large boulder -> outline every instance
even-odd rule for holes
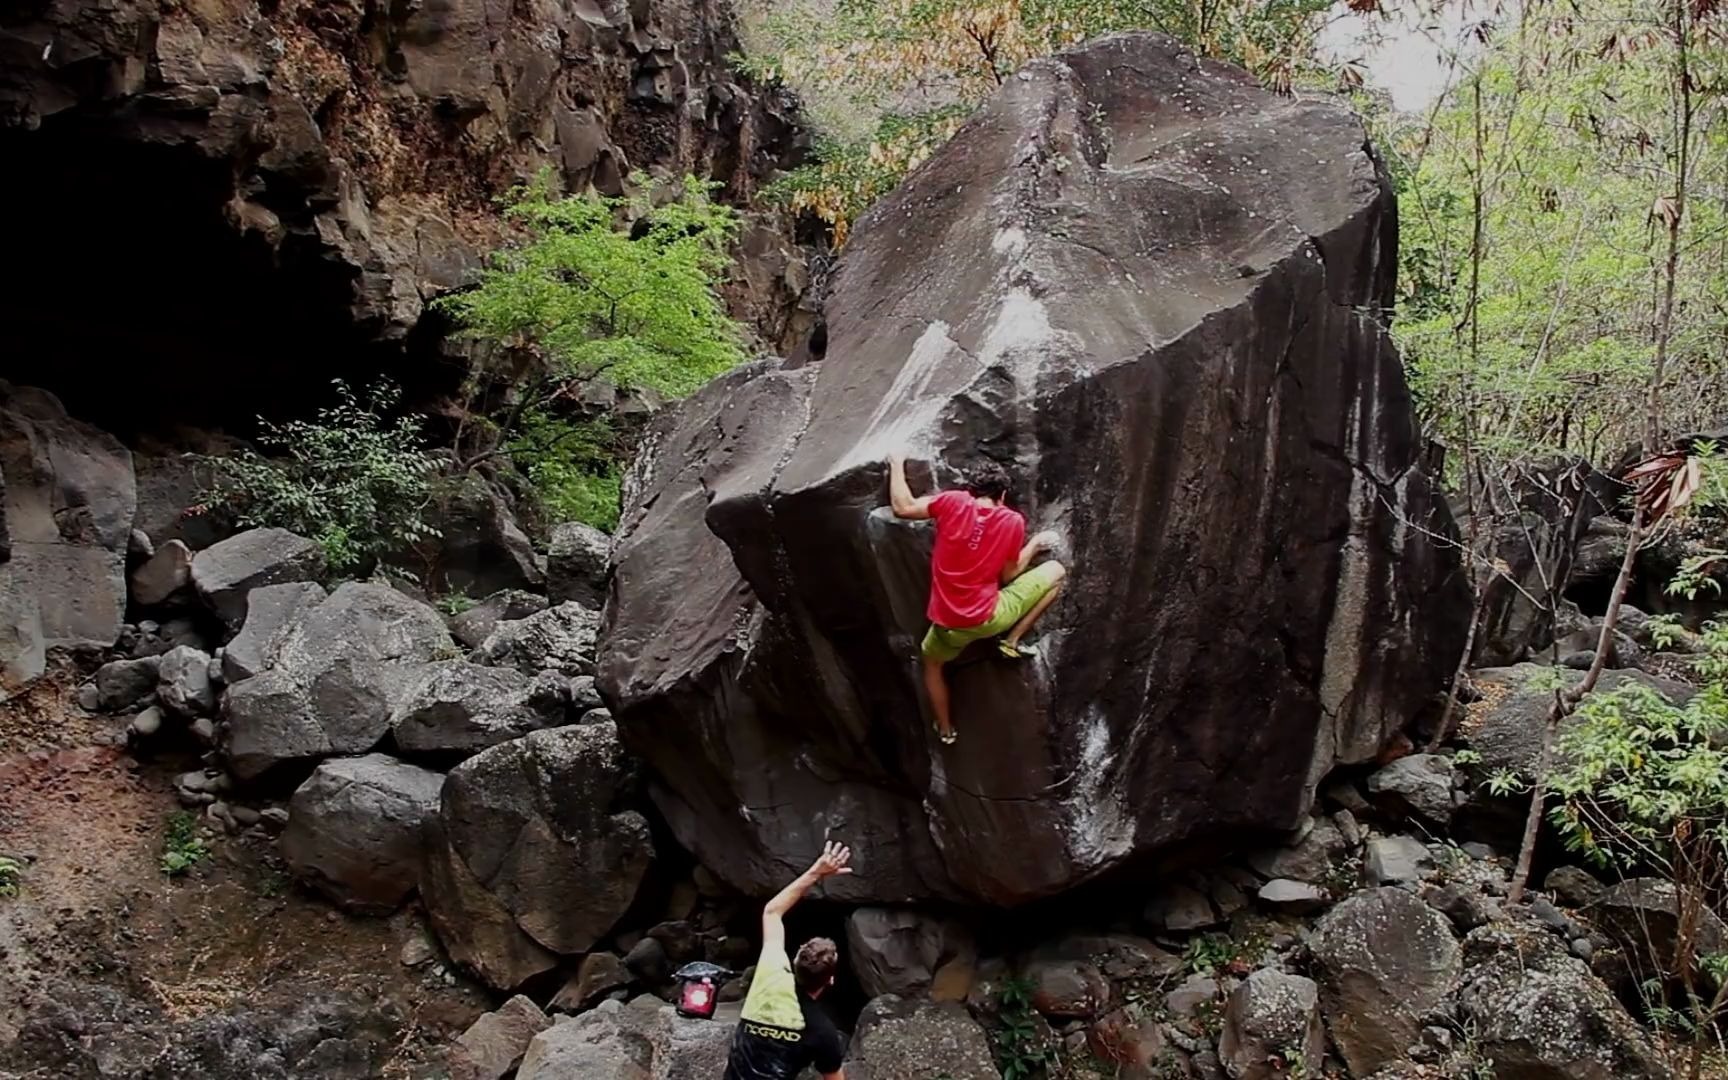
[[[960,1003],[941,1003],[889,994],[873,999],[860,1014],[845,1064],[847,1080],[899,1080],[912,1077],[945,1077],[951,1080],[1000,1080],[986,1034]]]
[[[1457,989],[1462,969],[1462,952],[1447,919],[1406,889],[1385,887],[1353,894],[1331,910],[1317,924],[1311,943],[1322,1008],[1335,1045],[1354,1076],[1365,1076],[1404,1058],[1407,1049],[1418,1042],[1431,1014]]]
[[[450,629],[457,641],[470,650],[477,648],[490,636],[499,622],[521,620],[545,610],[550,605],[545,597],[522,590],[502,590],[492,594],[449,620]]]
[[[866,907],[853,911],[846,922],[848,952],[854,973],[866,995],[931,996],[938,1000],[963,1000],[970,989],[977,956],[972,934],[961,922],[940,919],[905,909]]]
[[[1478,490],[1475,501],[1484,534],[1477,540],[1493,558],[1496,571],[1486,582],[1480,625],[1473,646],[1473,663],[1486,667],[1516,664],[1555,639],[1553,611],[1568,583],[1574,556],[1594,517],[1615,504],[1623,488],[1581,459],[1554,459],[1518,464],[1507,482],[1496,481],[1492,490]],[[1459,528],[1469,529],[1466,507]]]
[[[420,874],[422,825],[437,809],[442,775],[378,754],[324,761],[291,798],[289,823],[279,839],[283,859],[295,874],[344,907],[357,912],[381,914],[394,910],[414,891]]]
[[[670,1005],[646,996],[626,1004],[610,1001],[576,1017],[563,1017],[532,1040],[517,1074],[517,1080],[708,1080],[724,1074],[739,1007],[723,1004],[713,1019],[681,1018]]]
[[[388,722],[398,748],[408,754],[469,754],[540,729],[564,724],[569,718],[569,679],[553,671],[531,677],[511,668],[485,667],[460,660],[432,665],[416,681],[414,689],[395,707]]]
[[[428,517],[439,533],[430,543],[438,549],[435,563],[440,584],[449,590],[473,596],[485,596],[500,590],[538,588],[546,578],[536,559],[531,542],[518,524],[508,495],[477,473],[470,473],[429,510]]]
[[[513,667],[527,674],[553,669],[574,676],[594,674],[595,650],[600,621],[599,612],[576,601],[567,601],[518,620],[500,620],[470,658],[477,663]]]
[[[235,775],[248,780],[283,765],[338,754],[362,754],[376,747],[389,731],[392,715],[418,684],[432,661],[453,659],[458,653],[438,613],[384,584],[345,583],[323,601],[307,609],[272,637],[273,667],[230,688],[223,702],[228,721],[226,753]]]
[[[314,541],[280,528],[262,528],[245,531],[198,552],[192,559],[191,580],[200,597],[232,631],[239,629],[246,619],[248,593],[263,586],[316,580],[324,572],[324,550]]]
[[[245,620],[240,629],[224,648],[222,663],[224,679],[231,685],[257,674],[274,664],[276,642],[280,632],[291,625],[306,611],[324,600],[328,594],[319,583],[307,581],[266,586],[253,590],[248,594]]]
[[[1585,678],[1583,672],[1525,662],[1510,667],[1477,670],[1471,673],[1481,699],[1469,706],[1458,730],[1460,740],[1479,757],[1469,770],[1473,782],[1468,785],[1468,799],[1454,815],[1454,829],[1503,850],[1516,850],[1521,842],[1529,802],[1526,796],[1497,797],[1484,781],[1503,771],[1527,778],[1533,773],[1540,754],[1544,726],[1555,695],[1546,687],[1554,677],[1570,688]],[[1647,687],[1676,704],[1683,704],[1698,692],[1695,687],[1635,670],[1604,670],[1597,685],[1597,693],[1611,692],[1632,684]],[[1562,733],[1577,722],[1575,714],[1562,722]]]
[[[1465,942],[1469,962],[1458,997],[1459,1014],[1480,1058],[1492,1061],[1495,1080],[1670,1080],[1672,1075],[1639,1026],[1584,962],[1568,954],[1560,940],[1541,927],[1498,924],[1474,930]]]
[[[59,648],[105,648],[114,644],[121,630],[127,598],[125,563],[136,505],[136,486],[131,454],[115,437],[70,417],[52,393],[0,382],[0,698],[44,673],[48,650]]]
[[[165,542],[142,564],[132,571],[129,578],[131,600],[138,605],[148,607],[164,604],[191,583],[192,552],[182,540],[174,539]]]
[[[451,1080],[502,1080],[518,1066],[535,1036],[553,1023],[531,999],[515,995],[494,1012],[483,1015],[460,1036],[450,1050],[448,1061]]]
[[[1374,761],[1414,710],[1444,685],[1462,643],[1469,608],[1446,509],[1419,460],[1423,446],[1396,353],[1382,323],[1396,279],[1394,197],[1357,118],[1336,101],[1268,94],[1237,69],[1199,60],[1166,36],[1107,36],[1025,68],[946,145],[860,221],[825,304],[828,362],[748,365],[721,378],[654,423],[626,484],[599,675],[628,743],[654,766],[657,802],[678,839],[727,882],[752,893],[770,893],[829,829],[896,840],[876,847],[870,871],[836,883],[838,898],[871,903],[937,898],[1012,906],[1056,893],[1189,839],[1295,828],[1333,765]],[[947,485],[985,457],[1009,464],[1032,526],[1064,535],[1069,584],[1042,624],[1041,662],[1015,666],[980,651],[949,669],[961,748],[935,743],[918,679],[931,531],[887,514],[884,454],[906,452],[918,490]]]
[[[1272,969],[1259,969],[1248,976],[1227,999],[1218,1053],[1232,1080],[1275,1080],[1292,1075],[1320,1076],[1325,1045],[1325,1028],[1320,1012],[1317,986],[1312,980]]]
[[[1648,877],[1623,880],[1602,891],[1590,912],[1598,926],[1633,957],[1639,970],[1679,972],[1681,958],[1676,952],[1690,949],[1694,962],[1728,952],[1728,923],[1715,913],[1707,896],[1691,888],[1662,878]]]
[[[610,721],[541,731],[487,749],[452,770],[444,786],[438,816],[437,842],[444,849],[428,857],[440,866],[424,891],[429,914],[452,955],[504,989],[505,977],[518,973],[522,958],[537,955],[522,943],[567,956],[589,951],[630,908],[654,854],[647,820],[629,805],[636,786],[634,765],[626,756]],[[487,941],[473,941],[476,927],[485,927]],[[496,963],[486,952],[504,954]]]
[[[548,549],[547,590],[554,602],[575,600],[597,609],[604,603],[611,537],[600,530],[580,522],[569,522],[558,525],[553,531]]]
[[[212,658],[200,649],[181,644],[162,655],[159,661],[157,695],[162,704],[183,717],[194,718],[210,713],[216,707],[217,693],[209,675]]]

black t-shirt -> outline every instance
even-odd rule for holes
[[[831,1074],[841,1069],[847,1041],[817,1003],[796,990],[789,961],[779,949],[771,957],[766,949],[761,957],[733,1039],[724,1080],[793,1080],[805,1067],[813,1064],[819,1074]]]

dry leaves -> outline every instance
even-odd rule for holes
[[[1702,481],[1701,467],[1697,459],[1678,452],[1670,452],[1652,457],[1628,470],[1625,480],[1636,488],[1636,498],[1646,522],[1653,523],[1684,510],[1700,488]]]

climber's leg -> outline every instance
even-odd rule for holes
[[[945,665],[957,657],[970,639],[977,636],[976,631],[954,630],[933,625],[929,629],[921,645],[923,680],[930,702],[936,729],[943,743],[953,743],[956,738],[951,719],[949,691],[944,672]]]
[[[1011,611],[1018,617],[1004,635],[1001,644],[1002,653],[1011,657],[1023,656],[1027,650],[1020,649],[1020,640],[1057,598],[1066,573],[1065,567],[1059,562],[1049,561],[1027,571],[1002,589],[1002,604],[1012,605]]]
[[[929,696],[938,734],[944,743],[953,742],[956,736],[951,722],[949,693],[944,672],[945,662],[929,657],[924,657],[922,662],[925,687]]]

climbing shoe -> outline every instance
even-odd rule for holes
[[[1010,643],[1004,639],[999,641],[999,650],[1004,657],[1014,660],[1027,659],[1036,659],[1039,655],[1038,649],[1034,646],[1022,643],[1017,645]]]
[[[937,732],[940,742],[944,745],[954,745],[958,739],[957,731],[950,729],[945,732],[938,728]]]

